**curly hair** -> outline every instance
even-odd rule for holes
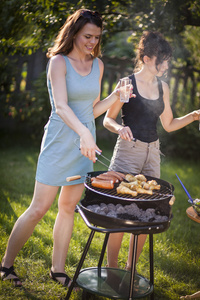
[[[61,28],[55,40],[53,47],[49,48],[47,53],[47,57],[50,58],[55,55],[58,54],[62,54],[66,55],[70,53],[72,51],[73,47],[73,40],[75,35],[88,23],[94,24],[95,25],[103,30],[103,24],[101,15],[97,12],[85,9],[80,9],[76,11],[76,12],[69,16],[64,24]],[[101,53],[100,45],[101,35],[98,43],[95,47],[92,53],[93,57],[98,57]]]
[[[137,50],[136,63],[137,68],[144,62],[143,60],[144,56],[149,56],[147,57],[152,58],[154,55],[156,58],[156,67],[163,62],[163,61],[168,60],[172,57],[172,49],[170,45],[164,38],[162,34],[158,32],[153,32],[145,31],[142,36],[139,43]]]

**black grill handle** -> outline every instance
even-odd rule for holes
[[[150,234],[152,230],[164,230],[164,226],[161,224],[157,225],[145,226],[138,227],[140,226],[129,227],[123,228],[98,228],[97,226],[93,226],[88,220],[84,213],[79,205],[76,205],[76,211],[78,211],[85,223],[90,229],[98,232],[109,233],[124,232],[128,232],[138,234],[141,230],[141,233],[145,231],[149,231]]]

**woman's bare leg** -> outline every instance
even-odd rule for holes
[[[142,234],[138,236],[137,252],[136,259],[136,264],[138,261],[139,257],[141,253],[145,242],[147,237],[147,235],[143,234]],[[132,234],[131,234],[129,246],[128,260],[127,262],[126,269],[129,270],[131,269],[132,260],[133,248],[134,235]]]
[[[108,267],[118,268],[118,257],[124,233],[122,232],[123,233],[119,232],[121,233],[113,233],[109,235],[109,237],[107,247],[107,259]]]
[[[53,255],[52,260],[52,267],[51,269],[54,273],[57,272],[65,273],[65,265],[67,254],[72,233],[74,221],[74,213],[76,204],[78,203],[80,199],[84,189],[84,184],[77,184],[79,185],[66,186],[62,188],[58,202],[58,206],[59,210],[54,227],[53,235],[54,239]],[[55,278],[64,284],[65,278]]]
[[[19,217],[14,226],[9,238],[7,248],[4,256],[2,262],[2,266],[8,268],[12,266],[17,255],[25,243],[31,235],[34,229],[37,224],[42,218],[48,210],[52,204],[58,191],[58,187],[54,187],[46,185],[36,182],[35,187],[33,198],[31,203],[27,210]],[[14,278],[11,274],[9,278]]]

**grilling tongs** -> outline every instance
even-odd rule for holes
[[[71,176],[66,178],[67,181],[71,181],[80,179],[82,176],[83,178],[83,176],[79,175],[74,175],[76,176]],[[112,172],[112,170],[113,169],[109,168],[109,165],[103,162],[103,161],[98,158],[100,157],[96,157],[96,161],[97,161],[103,165],[107,168],[111,170]],[[102,157],[104,159],[110,163],[110,160],[101,153],[100,151],[96,150],[95,151],[97,155]],[[123,180],[126,182],[129,182],[124,178]],[[126,171],[122,171],[122,172],[127,173]],[[87,175],[84,176],[84,177],[87,177]]]
[[[95,150],[96,154],[102,157],[102,158],[106,160],[110,163],[110,160],[104,156],[103,156],[101,152],[97,150]],[[106,167],[109,168],[109,166],[103,162],[97,157],[96,156],[96,161],[97,161]]]

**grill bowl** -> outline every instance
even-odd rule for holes
[[[105,228],[127,228],[135,226],[137,227],[163,225],[166,230],[169,226],[172,218],[171,208],[169,206],[169,209],[168,214],[164,214],[168,216],[168,221],[162,222],[142,222],[137,220],[133,220],[117,218],[110,217],[96,213],[88,209],[87,206],[97,204],[99,205],[106,202],[104,196],[104,199],[99,198],[97,199],[95,198],[88,200],[86,196],[83,200],[81,200],[79,204],[82,210],[86,216],[90,223],[94,224],[95,226],[99,226]],[[111,198],[107,199],[107,204],[110,203],[116,204],[119,203],[123,206],[131,204],[130,203],[130,201],[120,200],[116,202],[113,198],[109,199]],[[138,203],[137,201],[137,205],[139,206]]]

